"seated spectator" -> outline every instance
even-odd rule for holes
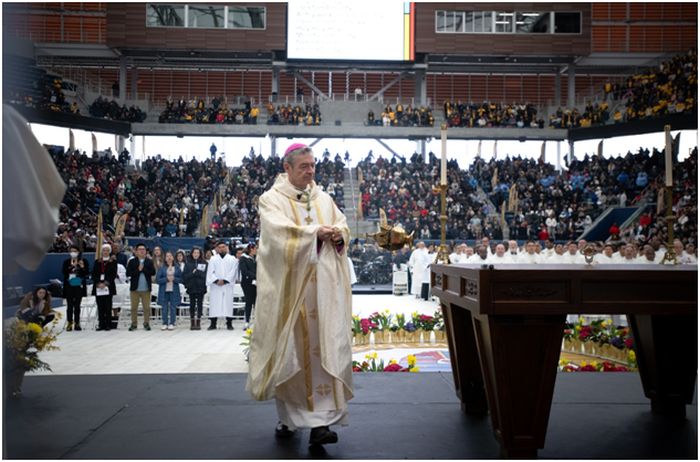
[[[53,321],[56,315],[55,311],[51,307],[51,297],[46,288],[42,287],[37,287],[31,292],[25,295],[20,304],[19,309],[16,314],[17,318],[28,323],[36,323],[41,325],[42,327]]]

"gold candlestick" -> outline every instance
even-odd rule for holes
[[[435,263],[449,264],[449,255],[447,251],[446,240],[446,224],[447,220],[446,207],[446,198],[447,184],[442,184],[436,187],[439,189],[441,197],[441,213],[440,217],[441,227],[441,237],[440,246],[436,256]]]
[[[667,213],[665,218],[667,226],[668,239],[664,256],[660,263],[663,264],[671,264],[675,265],[679,264],[678,257],[675,252],[674,246],[673,223],[675,220],[672,209],[672,192],[673,186],[669,186],[665,186],[666,206]]]

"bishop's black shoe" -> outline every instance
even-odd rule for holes
[[[330,430],[328,426],[323,426],[321,427],[317,427],[312,429],[310,434],[309,443],[311,445],[317,445],[332,444],[337,443],[338,439],[337,433]]]
[[[287,425],[283,424],[280,422],[275,429],[275,436],[278,438],[288,438],[292,437],[295,433],[295,431],[290,429]]]

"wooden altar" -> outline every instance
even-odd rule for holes
[[[538,449],[544,447],[564,329],[566,314],[626,314],[634,337],[640,377],[653,412],[685,418],[685,406],[693,397],[697,373],[697,266],[627,265],[501,265],[495,268],[476,265],[431,265],[431,283],[433,294],[439,298],[445,319],[456,392],[465,413],[482,414],[490,411],[494,433],[501,445],[503,458],[536,458]]]

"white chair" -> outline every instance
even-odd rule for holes
[[[176,310],[177,312],[177,323],[185,322],[189,316],[190,308],[190,298],[186,291],[184,284],[179,284],[179,288],[181,297],[181,300]]]
[[[81,304],[81,312],[80,321],[81,327],[88,329],[92,329],[95,327],[97,316],[97,309],[96,300],[94,296],[90,295],[83,298]],[[91,293],[91,287],[90,290],[88,293]]]
[[[245,318],[245,298],[244,293],[240,284],[236,283],[234,286],[233,297],[233,319],[244,320]]]

